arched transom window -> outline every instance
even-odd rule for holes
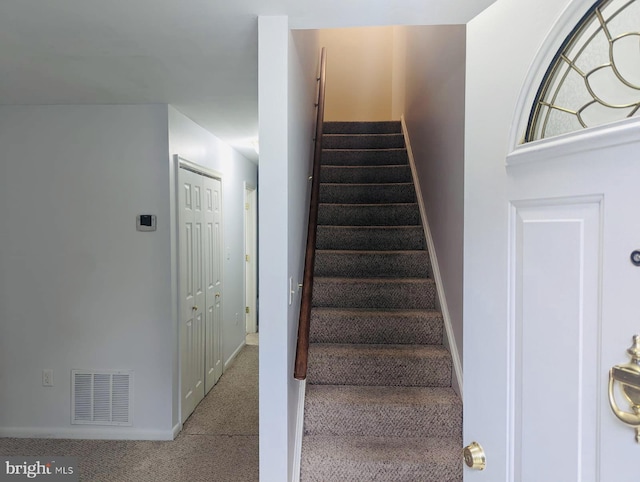
[[[537,94],[529,119],[525,142],[551,137],[635,116],[640,113],[640,0],[600,0],[591,8],[564,42],[547,71]]]

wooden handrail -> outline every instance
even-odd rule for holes
[[[326,52],[324,46],[321,51],[318,84],[317,112],[314,145],[312,180],[305,261],[300,311],[294,377],[299,380],[305,380],[307,373],[307,368],[311,310],[312,304],[313,276],[314,270],[320,183],[320,172],[324,114],[326,71]]]

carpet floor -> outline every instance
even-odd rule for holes
[[[80,480],[95,482],[169,482],[191,481],[249,482],[259,480],[258,437],[258,346],[247,345],[186,422],[181,433],[172,441],[118,441],[0,438],[0,456],[43,456],[48,455],[77,457]]]

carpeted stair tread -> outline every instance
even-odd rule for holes
[[[341,249],[364,250],[418,250],[427,248],[422,226],[350,226],[320,225],[317,229],[316,249]]]
[[[379,148],[383,149],[394,148],[401,148],[405,147],[404,138],[403,134],[399,133],[393,133],[389,134],[323,134],[322,141],[322,145],[323,149],[350,149]]]
[[[443,321],[442,314],[436,310],[418,310],[396,309],[379,310],[344,308],[331,308],[318,307],[312,308],[310,326],[310,343],[411,344],[441,344],[443,340]]]
[[[395,165],[408,165],[408,156],[406,148],[390,148],[386,149],[322,149],[322,165],[353,166]]]
[[[402,132],[402,129],[400,121],[359,121],[355,122],[345,121],[328,121],[323,123],[323,134],[381,134],[398,133]]]
[[[322,165],[320,178],[321,182],[328,183],[388,183],[411,182],[412,176],[409,165],[385,165],[363,166],[344,166]]]
[[[419,211],[415,203],[360,204],[348,204],[320,203],[318,213],[318,224],[321,225],[376,226],[419,225],[421,221]]]
[[[346,250],[316,250],[315,267],[314,276],[335,277],[382,277],[389,278],[394,277],[411,278],[428,277],[430,264],[427,250],[415,251],[368,251]]]
[[[416,194],[412,183],[374,183],[360,184],[338,183],[320,183],[320,203],[352,203],[365,204],[388,203],[416,203]]]
[[[460,437],[462,432],[462,404],[457,394],[450,387],[408,387],[321,385],[310,385],[306,392],[304,422],[304,435],[313,435],[388,436],[393,437]]]
[[[307,384],[381,386],[434,386],[447,387],[451,385],[451,358],[449,353],[443,346],[433,345],[318,344],[314,343],[309,346],[309,365],[307,375]]]
[[[301,482],[355,481],[436,482],[458,482],[462,480],[461,438],[455,437],[438,438],[378,437],[364,437],[350,436],[336,437],[334,436],[305,436],[302,447]]]
[[[433,309],[435,305],[435,282],[431,279],[409,278],[355,278],[333,277],[316,277],[314,281],[312,297],[312,306],[317,307],[390,309]]]

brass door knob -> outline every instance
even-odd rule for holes
[[[464,448],[464,459],[467,466],[472,469],[477,470],[484,470],[486,467],[486,458],[485,453],[481,445],[476,442],[472,442],[471,444]]]
[[[198,307],[197,306],[193,306],[192,309],[193,311],[197,311],[198,309]]]

